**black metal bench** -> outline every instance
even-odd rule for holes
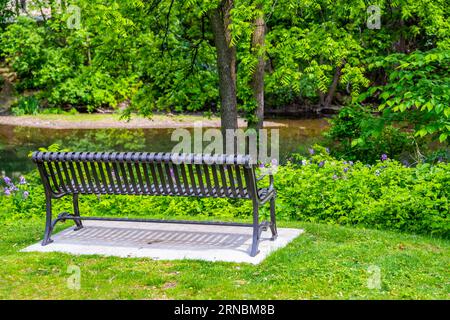
[[[256,178],[255,166],[249,156],[235,155],[205,155],[158,153],[128,152],[123,153],[111,152],[34,152],[32,158],[38,168],[45,189],[46,201],[46,226],[42,246],[52,243],[51,234],[57,221],[73,220],[76,225],[75,231],[83,228],[82,220],[100,220],[200,224],[253,227],[253,240],[250,256],[256,256],[262,232],[270,228],[273,241],[277,236],[275,213],[275,204],[276,192],[273,185],[273,176],[269,174]],[[91,217],[80,217],[78,202],[79,195],[85,194],[179,196],[248,199],[253,201],[253,224],[227,222],[193,221]],[[56,219],[52,220],[52,199],[57,199],[67,195],[73,195],[73,213],[64,212],[59,214]],[[259,207],[270,201],[270,222],[259,222]],[[266,175],[270,178],[270,186],[266,188],[258,188],[258,184]]]

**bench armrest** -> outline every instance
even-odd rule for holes
[[[269,173],[265,173],[267,174],[263,174],[256,178],[256,182],[258,182],[262,180],[266,177],[268,176],[269,178],[270,183],[269,187],[269,191],[270,190],[274,188],[274,179],[273,174]]]
[[[263,180],[264,178],[268,176],[269,178],[270,184],[268,188],[266,193],[264,195],[260,196],[258,191],[258,199],[259,205],[264,205],[267,201],[273,197],[275,193],[274,182],[274,178],[272,173],[266,173],[256,178],[256,189],[259,190],[259,187],[257,186],[259,181]]]

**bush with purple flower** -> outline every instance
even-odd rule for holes
[[[19,180],[19,184],[22,185],[23,185],[27,184],[26,180],[24,176],[20,176]]]
[[[10,186],[12,183],[12,181],[9,177],[5,176],[4,178],[3,176],[3,180],[7,186]]]
[[[3,192],[2,192],[4,196],[11,197],[11,196],[18,199],[27,199],[29,196],[29,192],[24,188],[27,184],[26,178],[22,176],[19,178],[18,185],[14,184],[13,180],[9,177],[4,175],[3,180],[4,184],[3,188]]]

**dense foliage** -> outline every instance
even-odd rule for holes
[[[249,49],[253,27],[252,22],[259,9],[264,12],[267,26],[266,47],[266,102],[274,107],[290,104],[311,104],[326,108],[334,104],[349,103],[363,93],[361,100],[377,102],[393,111],[403,111],[416,108],[433,112],[431,116],[425,116],[426,126],[420,128],[421,133],[440,131],[442,141],[448,136],[448,92],[449,22],[449,9],[444,0],[396,1],[377,1],[380,11],[380,29],[368,28],[368,4],[363,0],[342,1],[319,0],[301,1],[266,1],[261,9],[258,1],[240,0],[235,2],[232,14],[232,43],[237,46],[238,95],[242,109],[254,108],[248,84],[256,62],[255,56]],[[99,1],[74,0],[66,3],[80,6],[81,23],[79,28],[68,28],[67,20],[73,19],[72,12],[55,10],[51,19],[40,22],[24,17],[9,25],[1,36],[1,49],[3,56],[20,77],[19,89],[41,89],[40,97],[44,106],[74,106],[91,110],[101,107],[116,107],[122,102],[130,102],[133,110],[147,114],[156,109],[184,111],[205,110],[218,110],[218,81],[214,47],[207,10],[216,5],[214,1]]]
[[[402,54],[392,55],[369,65],[369,68],[382,68],[390,70],[388,83],[380,87],[375,86],[368,90],[367,94],[360,97],[363,98],[378,90],[382,93],[378,96],[382,102],[378,108],[384,111],[384,118],[392,118],[391,112],[402,113],[403,118],[415,126],[416,131],[419,136],[438,133],[439,141],[444,142],[450,135],[450,50],[437,48],[424,52],[418,51],[409,55]]]
[[[418,163],[429,158],[448,158],[449,150],[444,150],[450,138],[450,41],[449,8],[443,0],[393,1],[385,0],[376,2],[380,10],[379,28],[372,25],[374,17],[366,2],[361,0],[343,1],[318,0],[300,1],[285,0],[279,1],[235,0],[231,15],[232,45],[236,46],[237,94],[241,112],[253,122],[255,105],[250,84],[257,62],[257,54],[263,54],[266,60],[265,77],[266,107],[300,106],[302,110],[326,110],[335,106],[346,106],[332,122],[329,147],[335,157],[373,163],[384,153],[397,160]],[[11,110],[15,115],[34,114],[45,108],[46,112],[57,113],[60,109],[93,111],[103,108],[118,108],[126,111],[125,115],[136,112],[148,115],[156,110],[185,112],[202,111],[209,113],[219,111],[219,78],[217,73],[216,50],[208,12],[219,3],[214,0],[171,1],[115,0],[100,1],[72,0],[65,3],[80,7],[80,25],[73,26],[73,11],[53,9],[52,17],[41,20],[26,16],[16,17],[15,23],[3,23],[3,31],[0,35],[0,55],[6,65],[17,73],[19,79],[16,86],[20,93],[30,89],[34,96],[22,96]],[[252,47],[253,21],[262,11],[266,26],[265,49]],[[431,138],[442,142],[443,151],[424,154]],[[3,16],[11,17],[12,11],[3,11]],[[50,0],[51,6],[55,8],[57,1]]]
[[[319,148],[311,150],[312,156],[308,158],[297,157],[285,166],[280,167],[275,177],[275,186],[278,192],[277,207],[278,218],[284,220],[297,220],[356,226],[379,229],[388,229],[446,237],[450,236],[450,222],[449,218],[450,202],[450,165],[442,163],[436,165],[424,164],[411,168],[385,157],[372,166],[357,162],[337,161]],[[249,219],[252,211],[250,201],[234,201],[223,199],[205,199],[165,197],[86,196],[80,198],[82,213],[86,215],[99,215],[130,216],[142,215],[151,216],[200,216],[225,220],[233,218]],[[2,182],[3,189],[0,198],[0,220],[13,220],[44,215],[44,193],[38,176],[35,172],[27,175],[26,180]],[[55,201],[56,211],[71,210],[71,200]],[[268,210],[264,207],[263,214],[268,215]]]
[[[450,161],[450,150],[443,144],[433,144],[428,137],[415,136],[408,122],[402,122],[396,121],[394,127],[392,117],[385,117],[374,114],[369,108],[361,106],[353,106],[351,107],[344,107],[336,116],[329,120],[331,125],[324,135],[326,138],[324,142],[329,148],[333,156],[340,159],[353,160],[358,160],[372,164],[379,160],[380,154],[386,154],[391,158],[399,161],[406,165],[414,165],[424,162]]]

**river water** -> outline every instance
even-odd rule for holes
[[[134,151],[157,152],[170,152],[178,142],[170,140],[174,129],[57,129],[37,128],[7,125],[0,125],[0,175],[18,176],[35,168],[28,156],[30,152],[56,144],[71,151]],[[277,119],[271,119],[270,121],[279,125],[279,145],[280,161],[284,162],[289,155],[296,152],[304,152],[310,146],[322,139],[322,134],[328,126],[326,119],[303,119],[299,120]]]

